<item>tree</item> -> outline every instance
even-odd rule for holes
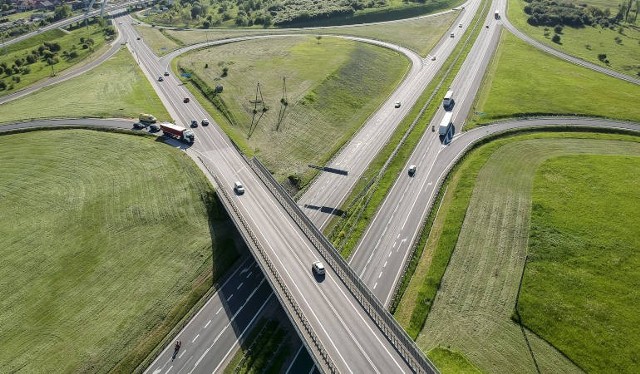
[[[317,44],[320,44],[320,39],[321,41],[322,37],[321,35],[318,35],[316,36]]]
[[[563,26],[561,25],[556,25],[554,28],[554,32],[557,34],[561,34],[563,30]]]
[[[191,8],[191,18],[194,19],[194,20],[199,18],[202,14],[202,8],[199,4],[195,3]]]
[[[607,55],[603,53],[599,54],[598,55],[598,59],[602,62],[603,62],[607,59]]]
[[[64,5],[55,7],[54,14],[54,21],[62,20],[63,19],[67,18],[71,15],[72,11],[72,9],[70,5],[66,4]]]
[[[228,67],[223,67],[222,71],[222,75],[220,76],[225,77],[228,75],[228,69],[229,71]]]
[[[561,39],[560,35],[556,34],[554,34],[553,38],[552,36],[552,41],[555,43],[560,44]]]

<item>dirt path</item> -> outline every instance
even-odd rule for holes
[[[510,318],[514,308],[526,254],[531,206],[531,188],[536,169],[545,159],[570,154],[640,154],[640,144],[611,140],[575,139],[531,139],[507,144],[498,149],[490,158],[479,174],[457,245],[424,329],[417,340],[420,347],[427,351],[438,345],[460,351],[483,371],[495,373],[580,372],[579,368],[543,340],[512,322]]]

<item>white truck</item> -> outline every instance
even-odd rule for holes
[[[452,121],[452,117],[453,113],[448,111],[446,111],[444,116],[440,124],[439,129],[439,133],[440,137],[446,137],[450,130],[453,124]]]
[[[452,90],[448,90],[443,100],[443,106],[445,109],[446,110],[450,110],[454,103],[453,96],[453,92]]]
[[[167,136],[183,141],[187,143],[193,143],[195,139],[195,135],[193,131],[184,127],[170,123],[161,123],[160,128],[165,136]]]

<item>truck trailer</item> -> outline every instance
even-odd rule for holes
[[[160,128],[163,132],[164,135],[183,141],[187,143],[193,143],[195,139],[195,135],[193,131],[184,127],[170,123],[161,123]]]
[[[440,124],[439,129],[439,134],[441,137],[445,137],[449,132],[452,125],[452,118],[453,112],[447,111],[444,116]]]

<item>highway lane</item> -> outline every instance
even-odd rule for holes
[[[311,262],[321,257],[289,216],[253,172],[249,170],[245,161],[218,127],[212,126],[195,128],[196,142],[191,146],[176,145],[184,148],[191,157],[202,162],[219,177],[222,183],[218,188],[230,191],[234,180],[242,180],[247,191],[244,195],[235,197],[237,206],[242,215],[249,223],[251,229],[272,260],[318,337],[340,371],[409,372],[409,368],[348,290],[329,268],[324,282],[317,282],[310,270]],[[135,53],[145,74],[149,77],[162,100],[179,123],[186,123],[193,118],[204,118],[207,114],[194,99],[186,105],[181,99],[190,95],[175,77],[170,76],[163,82],[157,82],[157,75],[164,71],[157,58],[144,43],[132,43],[128,45]],[[129,16],[127,21],[121,25],[123,34],[135,35]]]
[[[393,185],[357,246],[350,260],[350,264],[385,306],[389,305],[415,243],[421,226],[432,203],[431,193],[438,183],[431,173],[438,158],[438,154],[446,147],[438,133],[438,128],[446,110],[441,106],[429,125],[436,131],[428,130],[424,133],[398,178]],[[452,110],[453,114],[454,131],[459,133],[470,109],[485,71],[498,44],[501,28],[490,11],[486,18],[475,27],[481,28],[479,34],[454,80],[450,88],[454,93],[455,104]],[[417,170],[414,176],[409,176],[407,170],[409,165],[417,165]],[[451,140],[449,135],[444,143]],[[496,0],[491,9],[498,4]]]
[[[431,53],[436,56],[435,62],[428,58],[424,59],[418,72],[412,71],[397,90],[367,121],[355,135],[330,162],[327,166],[340,170],[348,171],[348,175],[343,175],[325,172],[317,177],[302,197],[298,200],[298,204],[319,229],[325,227],[337,208],[342,204],[367,167],[387,142],[399,124],[415,104],[417,100],[459,42],[463,31],[466,30],[479,6],[480,1],[472,0],[465,4],[465,8]],[[396,100],[401,102],[401,108],[393,107]],[[458,24],[464,25],[461,29]],[[449,37],[452,32],[454,37]]]

